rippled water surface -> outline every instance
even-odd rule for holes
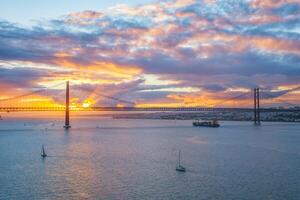
[[[221,128],[199,128],[191,126],[191,121],[114,119],[90,115],[72,115],[72,127],[68,132],[63,129],[63,115],[59,113],[40,116],[35,113],[2,114],[4,120],[0,120],[0,200],[10,199],[97,199],[106,200],[129,199],[139,200],[146,199],[239,199],[281,199],[300,200],[300,124],[284,123],[265,123],[259,127],[253,126],[251,122],[221,122]],[[178,149],[182,149],[182,161],[187,170],[186,174],[175,171]],[[45,159],[40,158],[40,152],[43,143],[49,156]]]

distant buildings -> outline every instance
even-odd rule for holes
[[[113,115],[114,118],[141,119],[157,119],[176,120],[174,119],[181,120],[185,120],[204,119],[209,120],[214,119],[228,121],[253,121],[253,112],[229,111],[221,111],[223,112],[215,111],[203,111],[201,112],[166,112],[144,113],[137,113],[119,114]],[[291,110],[292,111],[278,112],[261,112],[261,121],[284,122],[300,122],[300,112]]]

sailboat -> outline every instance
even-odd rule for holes
[[[42,145],[42,148],[41,157],[45,158],[46,156],[47,158],[47,154],[45,152],[44,145]]]
[[[180,162],[181,154],[181,150],[179,150],[178,159],[178,166],[176,167],[176,171],[185,172],[186,171],[185,167],[182,166]]]

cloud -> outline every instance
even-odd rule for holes
[[[32,87],[36,86],[36,82],[35,84],[36,79],[41,79],[39,78],[43,77],[49,76],[49,73],[43,70],[41,70],[30,68],[14,68],[10,69],[8,68],[4,68],[1,65],[0,70],[0,85],[10,85],[13,87],[17,88],[28,87]]]
[[[24,86],[43,85],[67,79],[73,79],[76,85],[87,84],[117,96],[126,92],[131,99],[136,98],[146,102],[160,102],[184,101],[178,88],[195,88],[191,94],[195,101],[205,98],[215,98],[209,93],[214,92],[221,92],[219,98],[228,97],[224,92],[231,89],[242,88],[246,89],[259,86],[271,89],[289,85],[293,86],[299,84],[300,74],[300,25],[297,1],[290,0],[264,1],[243,1],[239,0],[234,4],[230,1],[213,1],[175,0],[137,6],[117,5],[104,11],[88,10],[80,12],[68,13],[60,18],[47,21],[42,21],[33,27],[25,27],[5,21],[0,21],[0,60],[10,63],[16,63],[20,66],[9,69],[0,67],[6,75],[0,84],[17,84],[24,82]],[[168,86],[161,84],[156,84],[145,86],[142,76],[152,74],[170,83]],[[48,66],[49,72],[29,66],[21,69],[22,61],[35,65]],[[25,74],[27,78],[15,79],[20,74]],[[110,92],[109,87],[116,89],[115,93]]]
[[[68,14],[65,18],[65,22],[70,24],[79,25],[86,25],[90,24],[95,23],[104,16],[104,14],[99,12],[88,10],[81,12],[76,12]]]
[[[202,88],[205,88],[203,89],[213,92],[225,91],[223,90],[227,89],[223,86],[218,84],[206,84],[208,85],[203,85]]]
[[[250,4],[253,8],[257,8],[270,9],[277,8],[287,4],[294,4],[292,3],[300,4],[298,0],[262,0],[264,1],[258,0],[252,0],[250,3]]]

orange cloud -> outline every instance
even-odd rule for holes
[[[149,102],[138,102],[136,106],[137,107],[241,107],[242,104],[243,106],[244,107],[251,107],[253,103],[251,97],[251,99],[239,100],[228,100],[228,98],[224,94],[216,96],[206,93],[202,93],[204,94],[172,94],[168,95],[166,99],[161,99]]]
[[[54,101],[52,97],[41,95],[35,94],[33,95],[15,99],[1,100],[0,101],[0,107],[24,107],[30,107],[49,108],[58,108],[63,109],[64,107],[64,103],[62,102],[58,102]]]
[[[289,53],[300,54],[300,43],[299,41],[295,41],[283,39],[278,39],[267,37],[254,37],[249,39],[251,43],[255,48],[273,52],[278,52]]]
[[[200,94],[194,94],[180,95],[176,94],[167,96],[171,99],[176,100],[181,102],[181,104],[187,107],[239,107],[242,105],[246,107],[246,106],[250,106],[252,102],[252,99],[238,100],[228,100],[228,94],[224,93],[216,95],[215,94],[207,93],[204,93]]]
[[[56,65],[64,67],[69,68],[76,72],[76,71],[81,72],[83,77],[90,77],[91,79],[95,78],[98,74],[100,78],[102,74],[103,75],[107,76],[105,77],[110,77],[114,79],[117,78],[121,80],[126,79],[131,79],[142,73],[142,69],[136,66],[120,65],[111,62],[99,61],[94,61],[90,63],[84,64],[77,63],[71,60],[68,53],[60,53],[56,54],[57,58],[53,61]]]

